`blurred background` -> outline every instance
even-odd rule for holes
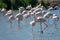
[[[33,6],[31,7],[34,7],[39,4],[41,3],[41,4],[47,8],[49,7],[47,6],[53,6],[53,7],[57,5],[60,6],[60,1],[58,0],[0,0],[0,8],[13,9],[18,9],[18,7],[23,6],[25,7],[30,4]]]

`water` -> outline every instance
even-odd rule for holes
[[[11,29],[9,25],[8,18],[7,17],[2,15],[1,13],[0,16],[0,40],[32,40],[32,33],[31,35],[32,30],[31,32],[32,26],[28,23],[26,26],[24,21],[25,20],[21,21],[20,27],[21,26],[20,30],[17,29],[17,24],[18,24],[16,20],[13,21],[12,27]],[[34,27],[34,40],[60,40],[60,21],[58,22],[57,27],[58,28],[55,32],[55,29],[53,27],[53,21],[51,19],[50,22],[48,23],[50,23],[49,27],[45,30],[44,29],[44,34],[41,34],[39,30],[40,30],[40,25],[37,23]],[[50,12],[55,13],[59,15],[60,18],[60,10],[54,10],[56,11],[52,11]],[[14,15],[17,15],[15,14],[19,12],[15,11],[14,11]],[[30,20],[29,19],[29,21],[30,21]],[[44,27],[44,26],[43,25],[43,27]]]

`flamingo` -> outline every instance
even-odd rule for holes
[[[56,21],[58,22],[59,21],[59,17],[55,14],[53,14],[52,18]]]
[[[22,21],[23,17],[21,13],[18,13],[15,17],[18,22],[18,28],[20,28],[20,21]]]
[[[2,7],[1,12],[5,12],[6,10],[7,9],[3,8]]]
[[[38,18],[40,14],[41,16],[40,12],[36,13],[32,13],[34,16],[34,20],[37,21],[38,21],[38,20],[37,16]],[[42,27],[41,23],[40,23],[41,27],[41,33],[43,33],[42,28]],[[43,23],[47,26],[46,27],[48,26],[46,22]],[[40,22],[43,22],[42,19]],[[40,18],[39,17],[39,19],[40,19]],[[45,20],[45,19],[44,18],[44,20]]]
[[[5,15],[9,17],[11,15],[13,15],[13,11],[11,10],[7,11],[7,13]]]
[[[57,29],[56,26],[58,25],[55,23],[59,21],[59,17],[55,14],[53,14],[52,18],[54,21],[55,28]]]
[[[25,20],[25,24],[29,24],[27,23],[28,21],[28,17],[29,19],[30,15],[27,11],[27,13],[23,15],[23,17]]]
[[[36,17],[42,16],[46,13],[43,9],[43,11],[39,11],[41,10],[39,9],[35,11],[30,14],[34,16],[34,19],[36,19]]]
[[[2,7],[1,12],[3,15],[4,16],[6,14],[3,14],[7,11],[5,10],[7,9],[3,8]]]
[[[26,9],[23,7],[19,7],[18,10],[19,8],[19,13],[21,13]]]
[[[29,4],[26,8],[27,10],[31,10],[32,8],[31,4],[30,6]]]
[[[23,16],[22,12],[26,9],[23,7],[19,7],[18,10],[19,8],[19,12],[15,17],[15,18],[18,22],[18,28],[20,28],[20,21],[22,21],[23,17]]]
[[[12,20],[14,20],[15,19],[13,15],[10,15],[8,18],[9,22],[12,28]]]
[[[13,12],[12,10],[8,10],[6,14],[4,15],[8,17],[8,20],[12,27],[12,19],[14,19]]]
[[[43,22],[46,26],[47,28],[48,26],[48,25],[46,21],[43,17],[37,17],[37,21],[36,22],[40,23],[41,29],[41,33],[43,34],[42,24]],[[44,29],[45,29],[45,28],[44,27]]]
[[[36,22],[34,20],[30,22],[30,25],[32,25],[32,40],[34,40],[34,38],[33,27],[35,26]]]

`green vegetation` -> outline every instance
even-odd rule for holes
[[[40,4],[41,2],[41,6],[42,4],[47,10],[48,6],[49,6],[51,5],[47,2],[46,4],[43,0],[41,0]]]
[[[18,7],[23,6],[25,7],[30,4],[31,4],[33,8],[34,7],[38,4],[39,4],[37,0],[0,0],[0,8],[13,9],[18,9]],[[43,0],[40,1],[42,2],[40,2],[43,6],[47,7],[47,5],[50,5],[46,3],[45,4]]]

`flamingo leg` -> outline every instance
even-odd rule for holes
[[[41,33],[43,34],[42,24],[40,22]]]
[[[25,25],[27,28],[28,21],[27,23],[27,19],[25,19]]]
[[[47,21],[49,25],[49,17],[47,20]]]
[[[32,28],[32,40],[34,40],[34,36],[33,27]]]
[[[55,20],[54,21],[54,28],[57,29],[57,24]]]
[[[45,22],[43,23],[47,26],[43,29],[45,30],[48,26],[49,25]]]
[[[20,29],[20,21],[18,21],[18,29]]]
[[[12,28],[12,21],[10,19],[9,22],[10,28]]]

